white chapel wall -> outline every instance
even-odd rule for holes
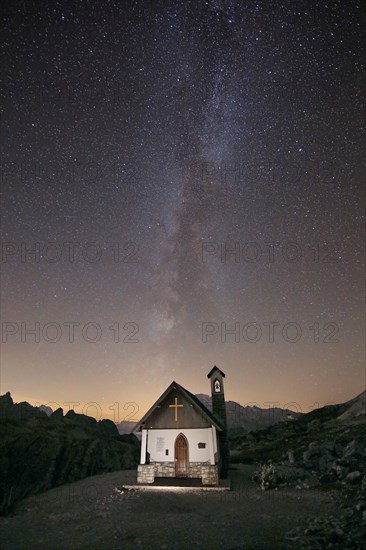
[[[210,449],[212,446],[212,432],[211,428],[197,428],[195,429],[176,429],[148,430],[147,441],[147,450],[150,454],[150,461],[159,462],[170,462],[174,461],[174,448],[176,437],[181,433],[186,436],[188,441],[189,457],[189,462],[205,462],[210,461]],[[204,443],[206,448],[199,448],[198,443]],[[168,449],[168,455],[166,455],[166,449]]]

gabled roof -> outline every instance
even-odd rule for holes
[[[214,366],[207,375],[207,378],[209,378],[213,375],[212,374],[215,370],[219,371],[219,372],[224,379],[225,377],[225,373],[222,371],[216,366]]]
[[[163,393],[135,426],[132,431],[132,433],[139,431],[143,426],[146,420],[158,407],[162,400],[169,394],[172,389],[176,389],[182,393],[185,397],[195,408],[199,410],[209,423],[213,424],[220,432],[224,428],[214,415],[204,405],[197,397],[175,381],[173,381]]]

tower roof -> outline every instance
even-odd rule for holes
[[[216,366],[214,366],[207,375],[207,378],[211,378],[214,372],[214,371],[218,371],[224,379],[225,377],[225,373],[222,371]]]

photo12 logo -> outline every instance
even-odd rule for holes
[[[12,343],[41,343],[55,344],[61,342],[65,342],[71,344],[82,341],[91,344],[99,342],[103,338],[114,343],[140,343],[138,335],[140,328],[136,322],[132,321],[128,321],[122,324],[116,321],[106,327],[103,328],[102,324],[94,321],[83,323],[76,321],[68,321],[62,322],[52,321],[45,323],[37,321],[31,323],[23,321],[19,322],[9,321],[3,321],[1,324],[1,336],[3,344]]]
[[[131,425],[127,424],[125,427],[126,431],[133,428],[133,425],[138,421],[136,416],[139,411],[139,407],[137,403],[133,401],[128,401],[122,404],[116,401],[112,405],[104,406],[94,400],[83,404],[77,401],[67,401],[62,402],[50,401],[51,402],[43,403],[37,402],[33,405],[38,408],[49,416],[57,410],[62,409],[63,415],[72,414],[71,411],[76,414],[82,414],[93,418],[98,421],[108,417],[108,419],[112,418],[113,422],[117,424],[122,422],[131,423]],[[28,415],[21,408],[17,412],[17,420],[28,417],[23,415]]]
[[[183,178],[192,177],[198,186],[209,193],[211,185],[224,187],[234,186],[239,187],[248,184],[256,184],[264,190],[266,185],[279,185],[284,182],[293,183],[302,181],[323,182],[331,183],[338,179],[350,176],[356,167],[351,161],[339,164],[321,159],[313,160],[307,159],[297,160],[282,158],[264,158],[245,160],[239,157],[229,162],[218,163],[210,161],[205,161],[200,158],[192,159],[183,166],[182,173]],[[225,99],[225,90],[220,96]],[[299,153],[304,152],[299,146]]]
[[[18,262],[23,263],[43,263],[47,264],[68,263],[76,263],[85,262],[89,264],[94,264],[108,259],[116,263],[134,264],[139,262],[139,258],[138,254],[139,248],[138,244],[134,242],[118,243],[108,243],[88,242],[84,243],[68,241],[59,243],[54,241],[46,242],[3,242],[1,246],[1,262],[5,264],[9,264]]]
[[[302,326],[299,322],[291,321],[285,323],[276,321],[266,321],[260,322],[254,321],[242,323],[238,322],[231,323],[211,321],[204,321],[201,326],[201,338],[203,343],[241,343],[243,342],[252,344],[260,342],[271,343],[282,341],[290,344],[294,344],[300,341],[304,341],[316,343],[339,343],[339,327],[337,323],[333,322],[329,322],[321,324],[316,322],[311,325]]]
[[[246,242],[232,241],[225,242],[202,242],[198,255],[199,260],[203,263],[221,262],[223,264],[259,263],[260,262],[272,264],[281,262],[294,264],[300,262],[327,263],[340,262],[342,258],[339,244],[335,243],[325,243],[301,244],[294,241],[279,242],[269,241],[264,242],[250,241]]]
[[[36,160],[27,162],[25,161],[18,163],[11,161],[7,161],[0,164],[1,180],[2,183],[13,182],[24,183],[33,182],[50,184],[51,183],[58,184],[77,183],[81,185],[102,184],[106,179],[116,185],[132,183],[137,183],[140,176],[138,164],[129,158],[124,161],[113,161],[107,162],[99,160],[85,160],[87,157],[87,151],[84,158],[76,158],[72,161],[66,162],[56,157],[48,160]]]

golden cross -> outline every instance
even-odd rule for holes
[[[178,400],[176,396],[175,399],[175,403],[171,405],[169,405],[170,408],[174,408],[175,410],[175,416],[174,420],[177,421],[178,421],[178,408],[184,407],[183,406],[183,404],[178,404],[177,402]]]

